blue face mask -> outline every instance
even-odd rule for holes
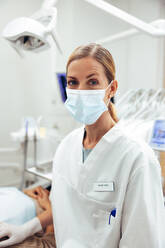
[[[105,95],[105,89],[101,90],[78,90],[70,89],[66,88],[67,98],[66,102],[65,103],[66,108],[70,111],[73,117],[78,121],[84,124],[89,125],[95,123],[97,119],[101,116],[103,112],[107,111],[108,109],[106,105],[103,100]]]

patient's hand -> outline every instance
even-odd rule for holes
[[[43,193],[45,190],[46,189],[44,189],[40,186],[34,188],[32,189],[28,189],[23,191],[24,193],[33,198],[37,200],[39,198],[37,197],[42,197]],[[47,190],[46,190],[48,195],[49,195],[49,191]]]
[[[42,188],[42,195],[39,195],[37,199],[38,202],[42,209],[43,208],[45,210],[50,210],[51,208],[51,203],[49,199],[49,191],[45,189]]]

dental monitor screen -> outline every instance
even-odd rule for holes
[[[62,101],[65,102],[67,98],[66,91],[66,87],[67,83],[66,78],[66,74],[64,73],[57,73],[57,77],[60,90]]]
[[[153,131],[152,130],[152,135],[151,139],[150,144],[153,149],[161,151],[165,151],[165,120],[156,120],[154,124]]]

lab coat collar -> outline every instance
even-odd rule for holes
[[[120,121],[114,125],[110,130],[103,135],[101,139],[106,140],[109,142],[111,141],[112,137],[115,137],[116,139],[116,135],[121,135],[121,133],[123,137],[123,127],[120,122]],[[85,125],[82,126],[82,131],[81,138],[82,142],[80,143],[83,143],[83,141],[85,130]]]
[[[85,129],[85,125],[82,126],[80,133],[79,146],[78,144],[79,149],[78,156],[79,164],[82,165],[83,165],[83,170],[89,171],[94,166],[95,162],[96,161],[101,157],[103,152],[107,146],[107,142],[108,143],[108,147],[110,147],[110,144],[114,144],[116,141],[116,137],[124,136],[123,135],[120,131],[120,127],[118,124],[114,124],[116,125],[108,131],[99,141],[92,150],[84,162],[83,164],[82,159],[82,148],[84,133]],[[121,138],[117,139],[120,140],[120,139]]]

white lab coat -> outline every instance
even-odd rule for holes
[[[57,248],[73,248],[69,245],[71,240],[82,245],[76,247],[93,248],[165,248],[165,211],[163,201],[163,196],[161,183],[160,166],[153,152],[147,144],[133,139],[124,134],[118,123],[113,128],[106,133],[93,149],[83,164],[82,161],[82,143],[84,132],[84,127],[75,130],[68,135],[60,144],[55,155],[53,168],[52,201],[52,207]],[[111,211],[116,208],[116,217],[111,216],[110,225],[109,223],[109,216]],[[104,188],[98,188],[101,184]]]

